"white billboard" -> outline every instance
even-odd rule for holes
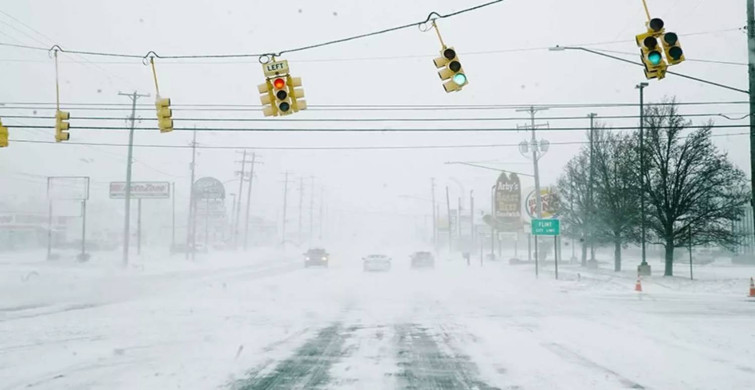
[[[170,192],[171,186],[170,182],[131,182],[130,196],[134,199],[165,199],[170,198]],[[126,194],[126,182],[110,182],[110,199],[124,199]]]
[[[89,177],[66,177],[60,176],[58,177],[48,177],[48,185],[47,192],[49,200],[87,200],[89,196]]]

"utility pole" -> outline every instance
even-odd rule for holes
[[[238,198],[238,204],[235,211],[235,220],[233,232],[234,237],[233,239],[234,245],[234,249],[238,249],[239,227],[241,203],[241,198],[243,191],[243,184],[245,173],[245,169],[247,162],[247,151],[243,149],[243,157],[241,163],[241,172],[237,171],[236,173],[240,173],[239,182],[239,186],[237,200]]]
[[[590,164],[589,171],[589,182],[588,197],[589,201],[588,210],[588,218],[589,234],[591,257],[591,262],[595,262],[594,232],[594,224],[595,220],[594,215],[594,150],[594,118],[598,115],[595,113],[590,113],[588,116],[590,120],[589,145],[590,145],[589,164]]]
[[[285,249],[286,242],[286,235],[287,213],[287,198],[288,190],[289,176],[290,172],[287,171],[283,174],[285,175],[284,182],[283,206],[282,225],[282,244]]]
[[[475,236],[474,213],[474,191],[470,189],[470,231],[471,235],[470,252],[472,252],[476,246],[475,245]]]
[[[437,218],[436,209],[435,186],[435,179],[431,177],[431,188],[432,210],[432,214],[433,220],[432,227],[433,231],[432,233],[433,247],[437,257],[438,246],[437,245],[438,241],[437,232]]]
[[[529,127],[531,130],[531,136],[530,147],[532,150],[532,155],[536,197],[536,213],[537,219],[542,219],[542,203],[539,172],[539,158],[538,153],[542,147],[538,142],[536,138],[536,129],[539,127],[548,127],[548,125],[535,125],[535,116],[538,111],[547,110],[547,108],[536,108],[532,106],[528,109],[521,109],[515,111],[525,112],[529,112],[531,120]],[[538,276],[539,271],[538,246],[539,236],[535,236],[535,260],[536,276]]]
[[[175,204],[176,206],[175,182],[172,182],[171,185],[172,210],[172,231],[171,250],[172,254],[175,247],[176,235],[176,209]]]
[[[300,177],[299,194],[299,204],[298,227],[298,244],[301,245],[302,239],[303,214],[304,187],[304,176]]]
[[[254,171],[255,164],[257,164],[256,157],[256,153],[252,153],[251,170],[250,168],[249,182],[247,196],[245,223],[244,247],[244,251],[246,251],[248,247],[248,239],[249,221],[251,205],[251,196],[253,187]]]
[[[640,165],[640,189],[641,195],[640,199],[641,207],[641,254],[642,260],[640,265],[638,268],[638,274],[645,275],[651,275],[651,268],[646,259],[646,223],[645,200],[645,187],[644,144],[644,88],[650,84],[643,82],[635,87],[640,90]]]
[[[747,0],[747,26],[748,50],[749,97],[750,145],[751,171],[751,192],[755,195],[755,104],[755,71],[755,0]],[[751,204],[755,210],[755,196]],[[755,217],[753,221],[755,224]]]
[[[324,217],[323,219],[324,201],[324,187],[325,186],[321,185],[321,191],[319,213],[318,223],[319,225],[319,241],[322,241],[323,235],[323,223]]]
[[[452,243],[453,241],[453,233],[451,216],[450,201],[449,190],[447,185],[445,189],[446,191],[447,208],[448,222],[448,236],[449,256],[453,249]]]
[[[313,235],[314,227],[314,182],[314,175],[309,178],[311,179],[310,202],[310,213],[309,220],[310,224],[309,229],[309,239],[310,247],[312,244]]]
[[[190,166],[190,197],[187,227],[186,254],[186,258],[188,261],[190,252],[193,261],[195,257],[194,242],[194,229],[193,223],[195,220],[195,196],[193,187],[195,179],[196,151],[196,129],[193,130],[193,139],[191,144],[192,148],[192,160]]]
[[[122,259],[124,267],[128,265],[129,258],[130,220],[131,183],[132,174],[133,152],[133,145],[134,131],[136,116],[135,112],[137,100],[142,97],[149,97],[149,94],[138,94],[136,90],[132,94],[128,94],[120,92],[117,94],[120,96],[128,96],[132,101],[132,107],[130,119],[130,123],[129,140],[127,162],[125,193],[125,206],[124,227],[123,250],[123,255]]]

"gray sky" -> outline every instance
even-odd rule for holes
[[[456,48],[470,82],[461,93],[445,94],[432,62],[441,47],[434,33],[408,29],[365,39],[287,55],[293,76],[302,77],[308,104],[454,104],[463,105],[575,103],[635,103],[639,96],[634,86],[645,79],[641,68],[580,52],[548,52],[547,46],[601,43],[590,47],[637,54],[633,36],[643,31],[645,18],[640,0],[508,0],[500,4],[438,22],[446,44]],[[285,2],[219,1],[27,1],[9,0],[0,5],[0,42],[49,47],[56,43],[66,49],[146,54],[150,49],[162,55],[278,51],[422,20],[431,11],[448,13],[483,1],[289,1]],[[281,202],[283,170],[291,170],[297,177],[314,175],[325,187],[331,208],[347,211],[354,226],[366,225],[369,217],[383,227],[390,214],[428,213],[429,205],[399,195],[429,197],[429,177],[436,177],[439,191],[448,184],[454,197],[474,189],[480,203],[486,204],[496,172],[442,164],[447,161],[494,161],[487,164],[531,173],[531,167],[514,146],[498,148],[368,151],[258,151],[265,164],[258,167],[257,212],[276,219]],[[694,62],[693,58],[746,63],[746,35],[741,31],[726,31],[745,26],[744,1],[649,0],[650,13],[665,20],[667,29],[678,33],[688,61],[672,69],[746,90],[746,66]],[[0,152],[0,199],[29,194],[40,196],[42,177],[50,175],[89,175],[93,180],[92,198],[106,199],[108,181],[125,179],[125,148],[16,143]],[[257,59],[157,61],[161,92],[175,104],[198,103],[259,104],[256,86],[264,80]],[[201,145],[278,146],[330,146],[516,144],[529,135],[523,132],[435,133],[231,133],[198,133]],[[64,55],[60,63],[62,103],[129,103],[118,91],[155,94],[150,71],[139,60]],[[53,63],[46,52],[0,47],[0,103],[26,102],[51,103],[55,98]],[[187,198],[189,149],[135,149],[134,180],[176,180],[179,200]],[[527,117],[512,110],[418,111],[317,111],[313,109],[289,118],[424,118]],[[680,102],[745,101],[746,95],[670,76],[645,90],[648,102],[674,95]],[[251,124],[272,129],[299,126],[426,127],[514,127],[527,121],[329,123],[260,122]],[[128,133],[76,130],[76,125],[121,125],[124,121],[77,121],[75,117],[104,113],[71,109],[71,141],[126,143]],[[585,116],[584,120],[544,120],[554,127],[586,127],[589,111],[601,116],[637,114],[637,107],[554,109],[537,114],[542,117]],[[200,150],[197,175],[232,179],[236,156],[232,150]],[[542,161],[543,185],[553,184],[580,145],[554,145]],[[716,143],[730,154],[733,161],[749,174],[747,136],[716,137]],[[187,144],[191,138],[189,131],[160,134],[157,130],[137,133],[136,143]],[[174,110],[175,127],[194,126],[181,117],[237,117],[262,118],[262,112],[191,112]],[[682,112],[746,114],[746,105],[686,106]],[[543,131],[538,134],[552,142],[584,141],[583,131]],[[53,140],[53,129],[34,131],[12,130],[11,138]],[[3,119],[3,124],[52,124],[51,120]],[[32,110],[0,108],[0,115],[33,115]],[[363,208],[384,213],[380,218],[349,213]],[[638,120],[605,120],[611,126],[635,126]],[[715,129],[720,134],[747,132],[743,129]],[[716,124],[747,124],[717,117]],[[127,110],[104,112],[110,116],[128,116]],[[148,109],[138,115],[151,118],[155,111]],[[51,115],[51,110],[37,110],[36,115]],[[153,97],[139,101],[151,105]]]

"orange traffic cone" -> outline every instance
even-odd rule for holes
[[[749,297],[755,297],[755,281],[754,283],[752,276],[750,280]]]
[[[638,275],[634,290],[637,292],[642,292],[642,288],[640,276]]]

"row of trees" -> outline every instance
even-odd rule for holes
[[[743,217],[743,207],[750,201],[751,196],[745,174],[728,160],[727,154],[717,149],[711,141],[711,123],[690,130],[691,123],[678,113],[677,107],[672,100],[664,105],[652,105],[645,109],[644,130],[644,151],[640,147],[640,132],[620,133],[600,124],[592,133],[592,141],[569,161],[558,183],[562,204],[565,235],[582,241],[582,264],[586,263],[588,245],[614,245],[614,270],[621,271],[621,248],[628,244],[641,242],[642,200],[645,204],[646,244],[662,244],[665,249],[665,276],[673,276],[674,248],[692,245],[717,244],[731,249],[738,244],[740,238],[732,229],[732,222]]]

